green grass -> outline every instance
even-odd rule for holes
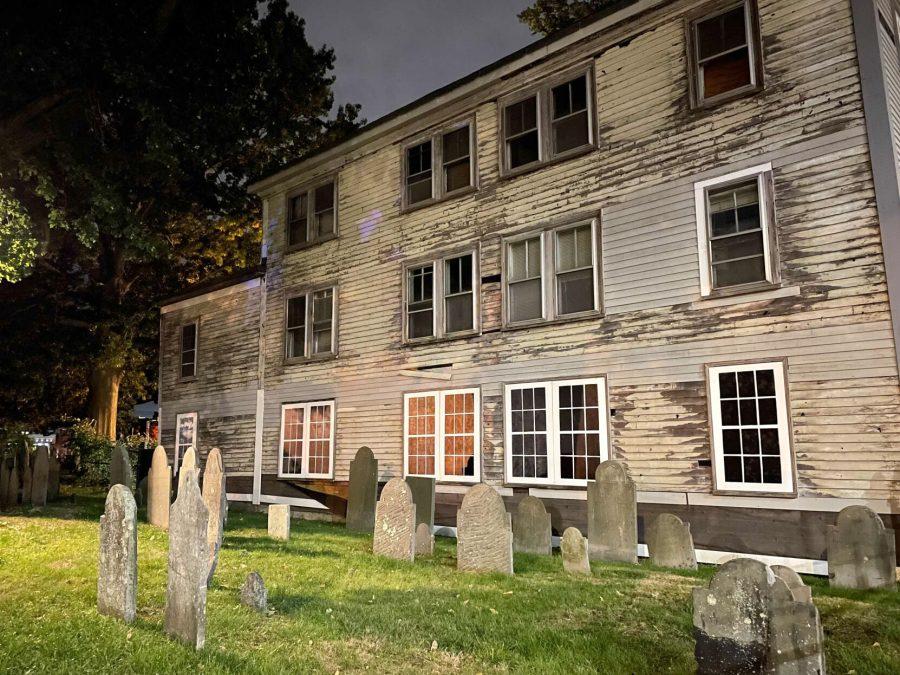
[[[167,639],[162,630],[165,598],[167,535],[143,523],[139,528],[138,619],[130,626],[97,614],[95,606],[98,523],[103,499],[83,493],[70,502],[37,511],[0,513],[0,672],[376,672],[684,673],[694,671],[690,589],[708,580],[714,569],[679,574],[641,566],[593,564],[594,578],[584,579],[564,575],[560,559],[516,555],[514,577],[457,573],[454,540],[438,538],[435,558],[409,565],[371,556],[371,537],[348,534],[341,526],[296,521],[289,544],[267,540],[263,515],[231,512],[214,584],[209,593],[206,648],[199,653]],[[820,579],[809,579],[824,622],[829,673],[900,673],[900,593],[831,591]],[[269,590],[271,616],[262,617],[239,605],[238,595],[245,576],[255,569],[261,573]]]

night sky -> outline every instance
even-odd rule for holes
[[[307,22],[307,35],[311,44],[318,47],[325,43],[336,51],[335,103],[352,102],[363,104],[361,114],[370,122],[425,94],[486,65],[538,39],[516,17],[517,13],[530,4],[529,0],[290,0],[290,4]]]

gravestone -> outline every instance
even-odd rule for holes
[[[268,533],[269,537],[279,540],[288,541],[290,537],[291,521],[291,510],[289,505],[275,504],[268,505]]]
[[[830,586],[857,589],[875,589],[896,590],[896,556],[894,530],[886,528],[880,517],[868,507],[857,505],[844,508],[838,515],[836,525],[829,527],[827,538],[827,554]]]
[[[434,536],[432,532],[432,528],[425,523],[419,523],[415,532],[415,556],[432,556],[434,551]]]
[[[350,464],[346,526],[349,531],[367,533],[373,532],[375,520],[378,480],[378,463],[371,450],[364,445],[357,452],[355,457]]]
[[[10,469],[5,458],[0,457],[0,509],[5,509],[9,507],[9,496]]]
[[[416,526],[421,523],[425,523],[432,528],[434,524],[435,496],[435,479],[431,477],[408,476],[405,480],[409,486],[412,494],[413,501],[416,507]]]
[[[737,558],[722,565],[710,581],[708,587],[693,588],[693,622],[696,641],[695,655],[700,675],[724,673],[824,673],[823,635],[817,611],[802,581],[780,570],[776,571],[761,562],[745,558]]]
[[[197,469],[186,469],[180,479],[180,491],[171,509],[169,529],[169,550],[165,621],[165,632],[170,636],[197,649],[201,649],[205,641],[206,607],[209,552],[207,544],[207,533],[209,514],[198,486]]]
[[[614,460],[609,460],[602,463],[597,467],[594,481],[589,481],[587,489],[589,555],[591,560],[637,563],[637,513],[635,484],[628,475],[624,464]]]
[[[137,507],[130,490],[122,484],[112,485],[106,498],[104,514],[100,521],[99,569],[97,587],[97,607],[99,613],[121,619],[129,624],[135,619],[136,609],[137,565]]]
[[[23,466],[21,478],[21,483],[18,488],[21,492],[21,502],[23,506],[31,503],[32,467],[31,469],[30,456],[27,450],[24,454]]]
[[[168,529],[171,492],[172,473],[167,461],[167,456],[162,446],[157,446],[153,454],[150,472],[148,476],[148,498],[147,517],[150,524],[163,529]]]
[[[196,452],[193,447],[189,447],[185,452],[181,465],[178,469],[178,482],[177,487],[179,492],[187,470],[198,470]],[[199,479],[199,470],[197,478]]]
[[[225,474],[221,454],[218,448],[213,448],[207,457],[203,480],[202,496],[209,513],[207,544],[209,548],[209,562],[208,585],[211,581],[217,564],[218,554],[222,544],[224,523],[226,492],[225,494]]]
[[[591,571],[588,552],[588,541],[576,527],[569,527],[564,532],[560,542],[564,570],[569,573],[574,574],[590,575]]]
[[[373,545],[373,554],[400,560],[413,561],[415,552],[416,509],[409,484],[401,478],[394,477],[387,483],[376,506]]]
[[[260,574],[254,571],[248,575],[241,589],[240,598],[241,604],[261,613],[267,612],[267,590]]]
[[[514,550],[519,552],[537,555],[551,555],[552,550],[551,537],[551,518],[540,499],[536,497],[529,495],[519,501],[513,520]]]
[[[681,569],[697,569],[697,565],[690,527],[673,514],[663,513],[656,517],[647,529],[647,544],[649,551],[650,561],[653,565]]]
[[[143,477],[138,483],[136,493],[135,492],[136,501],[139,507],[146,507],[148,504],[148,499],[149,475]]]
[[[37,446],[35,453],[31,489],[31,501],[34,506],[42,507],[47,505],[48,486],[50,465],[49,456],[49,449],[45,446]]]
[[[113,446],[110,468],[110,481],[111,485],[121,484],[132,490],[133,478],[131,464],[129,454],[125,446],[120,444]]]
[[[511,528],[510,516],[506,511],[502,497],[491,486],[481,483],[468,490],[457,514],[457,566],[460,571],[493,572],[513,574],[513,540]]]
[[[61,469],[60,462],[54,451],[50,453],[49,462],[48,491],[47,497],[49,501],[54,501],[59,498],[60,484],[60,475]]]
[[[14,464],[10,467],[7,491],[6,498],[7,496],[6,508],[13,508],[17,505],[19,496],[19,474],[18,467]]]

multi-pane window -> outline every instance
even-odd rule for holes
[[[406,325],[406,340],[415,340],[455,335],[471,332],[477,328],[477,268],[474,251],[464,254],[444,257],[430,262],[406,267],[406,299],[405,303]]]
[[[706,15],[690,23],[691,49],[693,50],[695,99],[697,103],[704,103],[752,89],[757,85],[758,73],[756,62],[759,52],[754,35],[754,8],[749,1],[731,4],[711,15]]]
[[[406,475],[433,476],[439,480],[476,482],[480,475],[480,395],[477,389],[414,393],[404,395],[404,450]]]
[[[334,401],[322,401],[318,402],[283,404],[282,415],[279,463],[279,475],[283,477],[299,477],[328,478],[332,476],[334,441]]]
[[[565,80],[546,84],[522,97],[517,97],[502,105],[503,167],[504,172],[516,172],[591,146],[594,142],[591,98],[589,88],[592,82],[591,70]]]
[[[181,379],[187,379],[196,376],[197,371],[198,333],[198,322],[194,322],[181,326],[180,347],[180,362],[179,375]]]
[[[598,465],[608,457],[608,434],[605,379],[591,379],[506,385],[505,400],[506,456],[507,480],[511,482],[546,484],[582,484],[593,476]]]
[[[198,420],[198,414],[195,412],[179,414],[176,417],[176,433],[174,463],[174,472],[178,473],[180,466],[183,457],[188,448],[193,447],[197,450],[198,436],[197,432]]]
[[[439,131],[431,135],[428,139],[406,147],[404,151],[404,170],[403,203],[406,208],[451,196],[474,186],[473,155],[473,123],[469,121],[451,128]]]
[[[716,489],[763,492],[789,492],[793,490],[788,412],[783,362],[708,367],[708,380],[712,418],[712,443],[714,459]]]
[[[287,212],[286,245],[292,247],[313,243],[331,238],[337,234],[337,222],[335,204],[336,183],[333,179],[314,187],[292,194],[288,197]]]
[[[599,267],[597,221],[561,227],[510,239],[505,243],[505,319],[508,324],[569,317],[599,310]]]
[[[698,216],[698,228],[701,251],[701,282],[703,295],[717,290],[776,281],[777,272],[771,251],[772,245],[771,239],[769,189],[771,182],[771,168],[767,165],[697,184],[695,188]]]
[[[290,359],[309,358],[336,353],[335,345],[336,317],[335,303],[336,299],[336,288],[328,287],[289,297],[286,302],[285,333],[285,358]]]

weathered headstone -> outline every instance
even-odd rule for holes
[[[121,619],[128,623],[134,620],[136,611],[137,567],[137,507],[130,491],[125,485],[117,484],[110,489],[105,502],[105,510],[100,522],[100,536],[99,569],[97,587],[97,605],[99,613]]]
[[[844,508],[838,515],[836,525],[829,527],[827,538],[827,554],[830,585],[838,587],[857,589],[877,589],[896,590],[896,555],[894,531],[886,528],[880,517],[868,507],[857,505]]]
[[[364,445],[357,452],[355,457],[350,464],[346,526],[348,530],[356,532],[371,533],[374,529],[378,479],[378,463],[371,450]]]
[[[802,587],[802,582],[781,571],[777,573],[762,562],[739,557],[722,565],[706,587],[694,588],[693,593],[693,619],[696,642],[695,653],[699,674],[704,675],[717,673],[824,673],[823,638],[817,610]]]
[[[146,507],[148,500],[149,475],[144,477],[138,482],[135,494],[136,501],[139,507]]]
[[[675,514],[663,513],[656,517],[647,528],[647,544],[649,551],[650,561],[653,565],[681,569],[697,569],[697,563],[689,524],[684,523]]]
[[[386,485],[376,506],[373,542],[373,554],[412,562],[415,554],[415,514],[416,510],[409,485],[401,478],[392,478]]]
[[[589,481],[587,489],[589,555],[591,560],[637,563],[637,519],[636,492],[634,483],[628,475],[625,465],[615,460],[609,460],[602,463],[597,467],[594,481]]]
[[[207,457],[203,479],[202,496],[209,512],[207,539],[209,550],[209,563],[208,584],[211,583],[217,564],[219,550],[221,546],[223,537],[226,493],[225,488],[225,475],[221,454],[218,448],[213,448]]]
[[[431,477],[408,476],[405,480],[409,486],[412,494],[413,501],[416,507],[416,526],[421,523],[425,523],[432,528],[434,524],[435,496],[435,479]]]
[[[289,505],[275,504],[268,505],[268,536],[274,539],[286,541],[290,539],[291,519],[291,510]]]
[[[110,481],[111,485],[120,484],[125,485],[130,491],[133,487],[133,475],[130,458],[127,448],[123,444],[118,444],[113,447],[112,452],[110,468]]]
[[[209,559],[207,536],[209,513],[203,501],[198,483],[196,469],[186,469],[180,479],[180,491],[172,506],[170,515],[168,573],[165,620],[165,630],[168,635],[198,649],[203,647],[205,640],[206,606]]]
[[[561,539],[560,544],[564,570],[568,573],[590,575],[591,571],[588,550],[588,541],[576,527],[570,527],[565,530]]]
[[[21,502],[23,506],[31,503],[31,494],[32,476],[33,476],[29,453],[26,451],[24,454],[24,458],[22,466],[21,484],[19,488],[21,492]]]
[[[54,451],[50,452],[49,463],[48,490],[47,497],[48,501],[53,501],[59,498],[60,484],[60,475],[61,469],[60,462]]]
[[[9,507],[9,495],[10,469],[5,458],[0,457],[0,509],[5,509]]]
[[[460,571],[493,572],[513,574],[513,538],[511,528],[510,516],[506,511],[502,497],[491,487],[482,483],[471,488],[466,494],[457,515],[457,566]]]
[[[415,532],[415,556],[432,556],[434,552],[434,537],[431,527],[425,523],[419,523]]]
[[[13,508],[17,505],[19,496],[19,473],[18,468],[14,463],[10,468],[7,491],[7,497],[6,508]]]
[[[172,473],[167,461],[167,456],[162,446],[157,446],[153,454],[148,484],[148,500],[147,517],[150,524],[163,529],[167,529],[169,524],[169,516],[171,492]]]
[[[34,467],[32,476],[31,493],[31,501],[34,506],[42,507],[47,505],[47,499],[49,475],[49,452],[47,447],[42,445],[36,448],[34,458]]]
[[[519,501],[513,520],[514,550],[519,552],[537,555],[550,555],[552,551],[551,535],[551,518],[542,501],[536,497],[529,495]]]
[[[181,465],[178,469],[178,482],[177,486],[179,491],[181,490],[182,482],[184,481],[187,470],[198,470],[196,452],[193,447],[189,447],[183,456]],[[199,470],[198,472],[198,479],[199,477]]]
[[[241,589],[240,598],[241,604],[261,613],[267,612],[267,590],[260,574],[254,571],[248,575]]]

